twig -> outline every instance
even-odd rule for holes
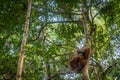
[[[116,66],[117,63],[115,63],[113,64],[107,68],[103,74],[103,76],[105,76],[109,69],[115,66]]]
[[[103,44],[99,47],[99,51],[105,44],[106,46],[107,42],[112,38],[108,38],[108,40]]]

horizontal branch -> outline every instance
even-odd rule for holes
[[[47,80],[48,80],[55,77],[59,75],[64,75],[69,74],[73,74],[75,72],[60,72],[58,73],[57,73],[47,78]]]
[[[51,12],[57,14],[62,14],[75,15],[83,15],[79,13],[67,12],[55,11],[50,10],[49,12]]]
[[[82,21],[56,21],[52,22],[47,22],[48,24],[57,23],[82,23]]]

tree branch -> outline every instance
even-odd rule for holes
[[[103,74],[103,76],[105,76],[109,69],[110,69],[115,66],[116,66],[117,63],[115,63],[113,64],[107,68]]]
[[[52,22],[47,22],[48,24],[59,23],[82,23],[82,21],[56,21]]]
[[[69,74],[73,74],[75,72],[61,72],[57,73],[47,78],[47,80],[51,79],[52,78],[57,77],[59,75],[64,75]]]
[[[99,50],[104,46],[108,43],[107,42],[112,38],[108,38],[108,40],[103,44],[99,47]]]

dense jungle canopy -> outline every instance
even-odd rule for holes
[[[23,67],[22,70],[22,80],[84,80],[82,73],[77,74],[76,72],[71,74],[67,72],[69,72],[68,62],[75,53],[77,48],[82,48],[85,43],[86,39],[83,18],[83,10],[85,11],[84,14],[86,18],[85,26],[87,25],[88,36],[89,40],[89,45],[92,50],[92,54],[90,58],[89,65],[89,76],[91,80],[120,80],[120,0],[83,0],[85,1],[79,0],[32,0],[31,11],[29,25],[28,35],[27,39],[27,43],[23,46],[25,50]],[[22,42],[24,35],[24,31],[27,12],[28,6],[28,0],[0,0],[0,80],[15,80],[16,78],[18,65],[18,61],[21,48]]]

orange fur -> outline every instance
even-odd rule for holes
[[[85,47],[82,49],[80,50],[84,53],[78,54],[78,51],[77,54],[73,56],[71,60],[69,62],[69,67],[71,71],[79,72],[85,67],[88,62],[88,60],[91,54],[91,49],[89,47]]]

